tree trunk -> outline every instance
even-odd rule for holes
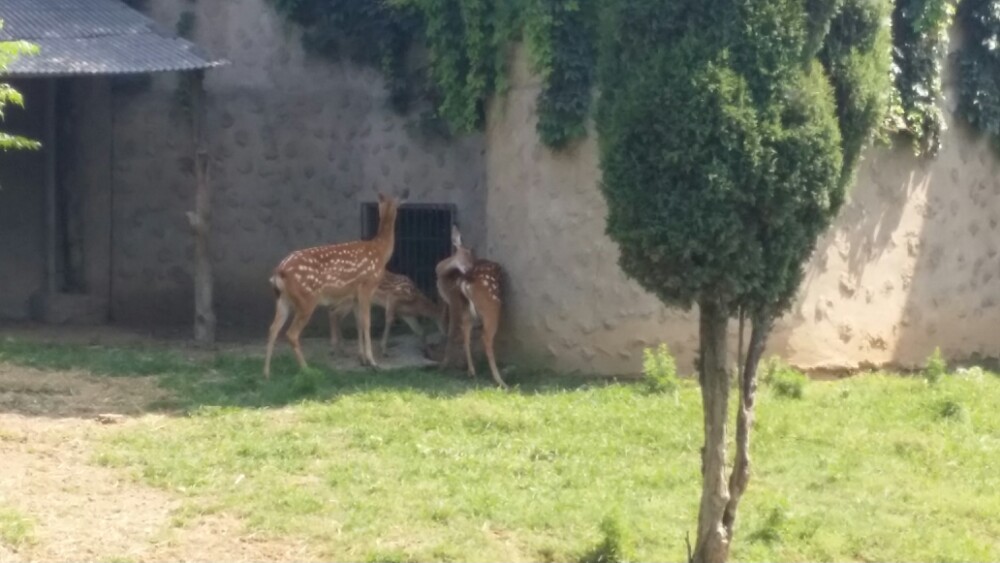
[[[736,442],[736,453],[733,470],[729,483],[729,498],[723,519],[723,524],[728,537],[732,539],[735,527],[736,512],[741,498],[747,487],[750,477],[750,434],[754,418],[757,369],[764,350],[771,327],[772,319],[765,313],[756,313],[752,320],[752,330],[745,364],[741,365],[742,373],[740,384],[740,404],[737,417]]]
[[[188,213],[188,218],[194,233],[195,250],[194,277],[195,307],[194,334],[195,341],[202,344],[214,344],[216,336],[216,320],[213,301],[213,276],[209,245],[210,234],[211,194],[209,175],[209,161],[205,138],[204,124],[205,118],[205,95],[202,72],[197,72],[190,82],[191,93],[190,97],[194,146],[195,200],[195,210]]]
[[[726,329],[729,315],[719,303],[702,302],[700,324],[701,351],[700,376],[704,408],[705,444],[702,454],[703,488],[699,516],[697,545],[690,561],[697,563],[721,563],[727,560],[734,533],[737,508],[749,482],[750,474],[750,435],[754,413],[757,369],[764,350],[773,320],[767,312],[756,312],[751,316],[752,328],[745,363],[740,364],[740,405],[737,418],[736,439],[736,455],[733,470],[726,485],[726,429],[728,409],[729,375],[726,369]]]
[[[730,497],[726,481],[726,433],[729,384],[729,373],[727,369],[727,338],[728,312],[723,304],[714,299],[703,299],[699,302],[700,314],[700,348],[699,375],[703,400],[705,441],[702,456],[703,486],[699,514],[697,538],[692,560],[696,563],[711,563],[724,562],[728,556],[729,538],[723,519]]]

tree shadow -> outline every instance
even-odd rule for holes
[[[938,173],[933,164],[915,157],[909,148],[899,143],[892,147],[875,147],[866,152],[855,183],[842,210],[826,233],[818,240],[811,260],[805,265],[803,280],[790,310],[777,322],[769,341],[769,350],[783,351],[808,364],[810,368],[847,364],[859,356],[857,347],[888,346],[893,337],[875,328],[887,313],[891,315],[902,295],[896,265],[915,253],[919,234],[913,227],[915,213],[922,211],[907,203],[925,193]]]
[[[913,369],[921,366],[937,345],[950,361],[983,365],[998,354],[993,333],[1000,319],[1000,271],[997,267],[1000,226],[1000,161],[990,143],[950,116],[942,151],[935,159],[919,160],[902,148],[869,150],[849,202],[827,234],[819,242],[791,311],[777,324],[768,349],[786,351],[808,367],[837,366],[864,368]]]
[[[952,363],[994,365],[998,352],[995,331],[1000,321],[1000,275],[997,258],[1000,251],[1000,166],[995,149],[986,138],[974,133],[963,123],[951,123],[950,142],[937,160],[938,174],[933,177],[926,191],[926,214],[915,239],[912,266],[902,274],[900,284],[908,290],[897,321],[893,328],[896,338],[893,362],[906,366],[921,366],[937,346]]]

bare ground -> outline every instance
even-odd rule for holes
[[[44,372],[0,363],[0,507],[15,510],[33,523],[30,541],[14,546],[0,544],[0,563],[19,561],[299,561],[316,558],[306,545],[287,538],[266,538],[249,533],[238,518],[223,514],[203,515],[179,525],[174,516],[182,504],[182,498],[137,483],[118,471],[93,464],[92,447],[95,442],[122,425],[134,424],[139,418],[155,416],[142,413],[144,406],[166,394],[149,378],[102,378],[79,372]],[[117,424],[105,425],[95,419],[102,412],[124,415]]]

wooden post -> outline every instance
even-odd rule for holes
[[[186,214],[193,231],[195,247],[194,280],[195,306],[194,335],[195,341],[201,344],[214,344],[216,337],[216,320],[213,301],[213,277],[209,244],[210,237],[211,187],[209,176],[209,157],[205,137],[205,118],[206,108],[203,71],[196,71],[189,82],[194,154],[195,196],[195,210]]]

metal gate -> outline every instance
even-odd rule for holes
[[[456,220],[456,207],[452,204],[405,204],[398,210],[395,235],[395,246],[393,255],[387,267],[389,271],[405,275],[411,278],[420,289],[433,299],[437,298],[435,267],[438,262],[451,254],[451,243],[450,238],[451,226]],[[362,203],[361,212],[362,239],[370,239],[376,234],[378,226],[378,212],[377,203]]]

